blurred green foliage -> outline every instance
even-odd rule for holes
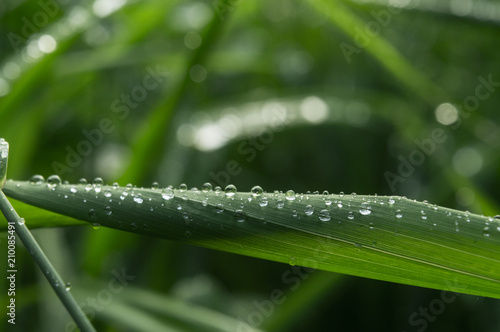
[[[500,136],[498,84],[483,81],[500,82],[496,48],[499,42],[500,4],[494,1],[389,1],[351,1],[158,1],[4,1],[0,5],[0,135],[10,143],[9,178],[27,179],[36,172],[45,176],[57,173],[70,182],[102,176],[106,182],[147,186],[157,180],[161,186],[185,184],[198,187],[207,181],[224,186],[229,182],[246,191],[257,183],[267,191],[293,189],[298,192],[319,190],[402,195],[476,213],[499,214]],[[95,295],[101,288],[88,279],[107,285],[114,271],[124,268],[135,277],[133,286],[157,296],[177,298],[245,321],[275,288],[284,292],[286,299],[259,326],[274,331],[444,331],[494,331],[500,329],[497,300],[462,295],[442,308],[432,307],[443,294],[437,291],[317,272],[295,283],[285,283],[282,276],[293,267],[105,229],[76,227],[68,229],[43,229],[34,234],[65,279]],[[1,321],[7,331],[61,331],[70,320],[22,247],[17,250],[18,280],[18,324],[14,327]],[[138,330],[122,324],[133,311],[110,309],[123,304],[118,296],[93,319],[99,331]],[[135,319],[151,327],[158,321],[178,330],[191,330],[177,318],[143,307]],[[443,130],[446,138],[415,164],[419,143],[430,140],[436,129]],[[437,313],[435,319],[422,319],[420,307]],[[387,172],[402,177],[391,186],[387,179]],[[6,235],[1,235],[2,248],[6,248]],[[0,259],[6,262],[6,250],[1,250]],[[4,278],[1,289],[8,289]],[[8,301],[3,291],[2,304]]]

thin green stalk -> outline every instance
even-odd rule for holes
[[[1,189],[0,189],[0,209],[10,225],[14,226],[14,230],[34,260],[38,265],[63,304],[78,326],[83,331],[96,331],[67,288],[65,283],[42,250],[25,224],[24,219],[19,216]],[[5,182],[7,167],[9,144],[4,140],[0,138],[0,188],[2,188]]]

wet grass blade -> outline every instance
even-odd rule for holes
[[[291,194],[268,194],[255,191],[238,193],[218,191],[142,189],[92,185],[69,185],[7,181],[4,192],[11,197],[48,210],[92,223],[121,230],[184,242],[208,248],[302,266],[399,283],[491,297],[500,299],[500,224],[497,218],[485,217],[398,197],[384,197],[353,195]]]

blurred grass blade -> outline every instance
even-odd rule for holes
[[[355,195],[277,194],[213,191],[144,189],[102,186],[69,185],[8,181],[3,191],[11,197],[42,208],[96,224],[117,229],[184,242],[218,250],[296,265],[399,283],[491,297],[500,299],[500,224],[498,218],[486,217],[436,206],[399,197],[380,197]]]

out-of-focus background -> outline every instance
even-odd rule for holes
[[[199,188],[205,181],[222,187],[231,183],[244,192],[258,184],[266,190],[322,191],[404,196],[474,213],[499,214],[500,156],[500,64],[497,51],[500,40],[500,1],[441,0],[277,1],[223,0],[206,1],[46,0],[34,1],[10,0],[0,2],[0,135],[10,143],[9,178],[24,180],[35,174],[57,174],[69,182],[102,177],[105,182],[149,186],[156,180],[161,186],[185,184]],[[192,325],[162,310],[126,306],[120,296],[181,300],[243,321],[239,330],[306,331],[500,331],[499,301],[322,272],[307,273],[294,267],[102,228],[82,227],[63,229],[38,229],[34,233],[60,273],[73,284],[72,290],[87,289],[80,299],[98,298],[92,321],[100,331],[153,331],[162,325],[164,330],[197,331]],[[67,331],[70,318],[23,248],[17,248],[17,324],[13,327],[2,314],[1,331]],[[109,284],[124,268],[131,281],[109,299],[105,297]],[[275,290],[285,295],[285,300],[266,307]],[[6,233],[0,236],[2,262],[6,260]],[[0,297],[6,305],[8,285],[3,277]]]

